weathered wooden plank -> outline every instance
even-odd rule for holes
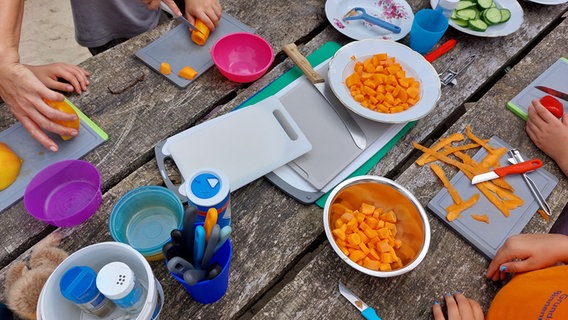
[[[432,302],[440,300],[445,293],[459,291],[476,300],[486,309],[500,285],[484,278],[488,261],[447,227],[436,217],[430,214],[429,219],[432,229],[432,239],[430,249],[425,259],[416,269],[405,275],[388,279],[373,278],[356,272],[340,260],[326,241],[319,249],[319,253],[279,292],[255,315],[253,319],[361,319],[360,315],[345,299],[341,298],[337,289],[337,281],[343,281],[367,303],[375,308],[383,319],[430,319]],[[551,160],[535,147],[524,131],[524,121],[505,108],[506,103],[557,59],[568,54],[565,44],[565,35],[568,30],[568,24],[565,20],[537,46],[516,66],[498,82],[453,125],[448,130],[446,135],[455,132],[463,132],[469,124],[478,136],[488,138],[494,135],[504,138],[529,156],[543,159],[546,169],[560,179],[558,184],[548,199],[553,212],[552,222],[557,218],[566,201],[565,191],[568,187],[568,180]],[[418,167],[413,164],[398,177],[396,181],[411,190],[424,207],[442,187],[428,168]],[[552,226],[536,214],[523,231],[527,233],[546,232]]]

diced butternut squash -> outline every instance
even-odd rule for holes
[[[420,82],[411,77],[407,77],[404,68],[397,62],[395,57],[390,57],[385,53],[378,53],[362,61],[356,61],[354,68],[354,72],[345,79],[345,83],[355,101],[359,102],[362,106],[378,112],[389,113],[397,113],[408,109],[420,101]]]
[[[188,66],[186,66],[180,70],[178,74],[178,76],[187,80],[193,80],[197,75],[198,74],[197,71],[192,68]]]
[[[203,46],[206,42],[208,38],[210,33],[210,29],[199,19],[195,19],[195,27],[200,31],[192,31],[191,34],[192,41],[197,44],[201,46]]]
[[[167,75],[171,74],[171,68],[170,64],[166,62],[162,62],[160,65],[160,73]]]
[[[362,266],[371,270],[381,270],[385,271],[398,269],[403,267],[402,261],[397,251],[401,249],[400,256],[408,260],[407,256],[412,253],[404,245],[402,241],[395,238],[397,233],[396,226],[397,219],[395,211],[378,207],[367,203],[361,203],[359,208],[351,210],[344,206],[337,205],[333,207],[333,217],[330,221],[330,225],[336,227],[331,231],[336,244],[342,252],[354,262]],[[374,59],[378,61],[386,61],[378,58]]]

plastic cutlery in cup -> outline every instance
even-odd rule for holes
[[[182,256],[184,255],[184,251],[180,245],[173,242],[167,242],[162,248],[162,253],[163,253],[166,260],[169,260],[173,258],[173,257]]]
[[[218,211],[214,208],[209,208],[206,214],[206,216],[203,227],[204,227],[206,236],[206,240],[208,240],[210,236],[211,232],[213,228],[217,223],[218,217]]]
[[[183,273],[183,278],[186,283],[191,286],[204,279],[205,279],[207,272],[206,270],[196,269],[190,269],[192,270],[188,270]]]
[[[220,235],[219,240],[215,248],[214,253],[218,251],[220,248],[226,241],[229,237],[232,231],[232,230],[231,226],[224,226],[220,231]]]
[[[209,238],[207,241],[206,249],[205,250],[201,264],[202,268],[208,268],[210,260],[214,253],[216,247],[219,241],[220,235],[220,226],[217,224],[215,224],[212,230]]]
[[[193,261],[195,268],[201,268],[200,264],[203,258],[206,242],[205,230],[203,226],[199,225],[195,227],[195,235],[193,251]]]
[[[193,265],[186,260],[180,257],[177,256],[172,258],[167,262],[167,267],[170,272],[177,275],[181,277],[183,277],[186,271],[195,269]]]
[[[184,250],[188,253],[189,259],[193,258],[191,253],[193,249],[194,237],[194,233],[195,227],[194,225],[196,218],[198,210],[196,206],[189,205],[184,212],[183,221],[182,238],[182,242],[181,244]],[[193,260],[190,262],[194,262]]]

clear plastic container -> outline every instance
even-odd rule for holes
[[[85,312],[100,317],[104,317],[110,314],[115,309],[115,305],[97,289],[96,282],[97,275],[94,270],[86,266],[75,266],[66,271],[61,278],[60,283],[60,291],[65,298],[75,303],[81,309]]]
[[[459,0],[439,0],[435,10],[440,12],[449,20],[453,12],[457,6]]]
[[[123,309],[130,314],[139,313],[144,303],[146,296],[146,289],[137,278],[131,268],[126,264],[122,262],[111,262],[103,267],[98,273],[96,279],[96,285],[99,291],[112,301],[119,307]]]

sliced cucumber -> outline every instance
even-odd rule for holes
[[[500,9],[494,8],[488,8],[490,9],[485,10],[483,14],[484,20],[486,20],[489,24],[493,25],[494,24],[501,23],[502,19],[502,17]]]
[[[472,8],[467,8],[469,9],[457,10],[456,13],[457,17],[463,20],[472,20],[476,19],[477,15],[480,12],[476,9]]]
[[[510,19],[511,15],[511,13],[509,9],[503,8],[504,9],[499,9],[501,14],[501,19],[500,23],[502,23],[506,22]]]
[[[475,31],[485,32],[488,27],[488,26],[483,20],[479,19],[476,19],[472,20],[468,20],[469,28]]]
[[[475,2],[464,0],[458,2],[456,7],[455,9],[456,11],[465,9],[469,8],[474,7],[477,5],[476,2]]]
[[[487,25],[488,23],[488,26],[494,25],[493,24],[492,22],[487,20],[486,15],[485,15],[487,10],[484,10],[482,13],[481,18]]]
[[[487,9],[491,7],[494,3],[494,1],[492,0],[478,0],[477,3],[478,7],[483,10],[483,9]]]
[[[469,26],[468,20],[464,20],[459,18],[452,18],[452,22],[453,20],[458,26],[463,27],[465,28]]]

